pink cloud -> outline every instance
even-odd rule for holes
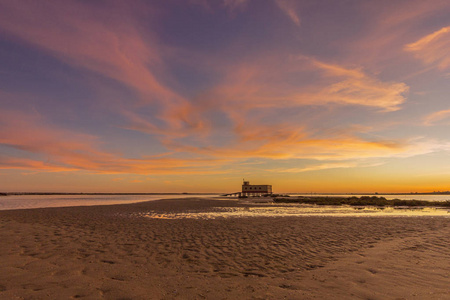
[[[415,57],[423,61],[425,64],[434,66],[441,70],[446,69],[450,66],[450,56],[449,52],[450,44],[450,26],[448,26],[440,29],[423,37],[415,42],[406,45],[404,49],[409,52],[413,53]]]
[[[257,136],[222,147],[211,146],[207,147],[198,147],[170,141],[165,145],[176,151],[198,154],[202,156],[218,157],[226,157],[232,161],[238,162],[249,158],[262,159],[270,161],[299,159],[310,160],[310,165],[306,167],[274,168],[269,170],[276,172],[296,173],[337,168],[371,167],[384,164],[386,158],[406,158],[450,149],[450,144],[437,141],[423,139],[387,140],[365,140],[349,134],[326,138],[300,137],[293,128],[291,135],[287,128],[285,133],[278,138],[274,137],[262,140]]]
[[[173,152],[138,158],[128,158],[118,154],[101,150],[101,144],[96,137],[61,128],[55,128],[46,122],[38,115],[28,114],[12,111],[1,111],[0,116],[0,144],[32,155],[25,158],[6,153],[0,156],[0,169],[20,169],[47,172],[86,171],[102,174],[219,174],[230,172],[229,168],[246,160],[250,157],[273,160],[282,159],[310,159],[320,161],[341,161],[390,157],[407,157],[432,152],[438,149],[450,149],[449,145],[424,141],[413,141],[365,140],[352,135],[352,131],[346,132],[334,132],[334,136],[312,137],[306,130],[287,123],[283,125],[271,126],[263,123],[241,124],[236,127],[236,134],[239,139],[221,147],[212,145],[206,146],[191,145],[171,139],[165,139],[164,144]],[[325,163],[304,171],[348,166],[347,163]],[[251,121],[258,122],[258,118]]]
[[[384,111],[391,111],[398,110],[400,105],[407,100],[405,95],[408,91],[408,86],[401,82],[389,82],[383,81],[367,73],[360,69],[322,62],[315,59],[303,56],[298,58],[273,55],[270,57],[265,57],[254,61],[235,65],[233,68],[229,68],[222,83],[211,90],[207,96],[226,110],[234,110],[258,108],[285,107],[297,107],[313,105],[327,105],[331,103],[342,105],[354,105],[378,108]],[[312,74],[317,79],[313,82],[307,80]]]
[[[336,136],[333,138],[313,138],[298,130],[294,127],[265,132],[263,126],[260,131],[252,129],[243,131],[239,133],[243,138],[224,147],[207,146],[199,147],[184,144],[173,141],[166,141],[165,145],[173,150],[183,152],[194,153],[202,156],[219,157],[226,157],[232,159],[245,159],[249,157],[257,158],[276,159],[293,159],[338,160],[383,157],[400,156],[412,150],[407,142],[385,141],[368,141],[349,135]],[[254,128],[257,126],[248,126]]]
[[[109,2],[107,8],[92,2],[66,1],[23,2],[11,1],[3,1],[0,5],[0,28],[12,38],[17,39],[32,45],[53,55],[59,59],[75,67],[87,70],[115,80],[125,85],[137,93],[142,104],[149,103],[158,103],[160,111],[159,118],[169,127],[176,131],[203,126],[194,119],[188,117],[185,112],[189,110],[190,103],[165,83],[170,76],[166,71],[166,67],[161,53],[166,50],[150,30],[137,22],[142,15],[151,18],[155,14],[146,6],[142,6],[137,2],[132,5],[125,5],[120,1]],[[131,109],[134,99],[126,99],[123,106]]]
[[[417,35],[421,29],[420,25],[426,24],[436,18],[436,15],[450,13],[450,7],[447,1],[431,1],[411,0],[406,4],[400,1],[392,1],[381,6],[377,1],[360,2],[358,6],[358,12],[364,21],[359,24],[361,27],[360,34],[354,37],[346,43],[336,43],[335,46],[341,50],[348,61],[365,65],[375,71],[380,72],[394,64],[398,69],[405,66],[395,65],[400,62],[404,62],[405,57],[404,52],[404,45],[411,42]]]
[[[312,130],[307,124],[305,119],[283,119],[279,111],[287,108],[326,107],[332,104],[340,106],[352,106],[374,108],[382,112],[397,111],[406,100],[405,95],[409,86],[400,82],[385,82],[365,72],[362,68],[358,68],[326,63],[310,57],[288,57],[280,55],[273,55],[223,67],[223,80],[217,85],[204,93],[195,101],[195,105],[188,106],[185,114],[200,120],[205,127],[192,127],[192,131],[184,135],[159,132],[163,137],[160,141],[168,148],[177,153],[185,153],[208,157],[241,160],[251,157],[271,159],[282,159],[297,158],[327,160],[332,159],[367,158],[395,156],[410,151],[408,143],[389,141],[368,141],[355,137],[358,128],[345,135],[327,136],[325,132],[316,133],[316,137],[312,138]],[[208,118],[208,112],[218,110],[224,113],[230,124],[226,130],[230,130],[231,140],[223,147],[218,147],[211,143],[211,139],[218,133]],[[133,129],[150,133],[159,130],[136,115]],[[192,138],[200,133],[204,134],[202,140],[192,144]],[[302,80],[312,74],[316,77],[315,81]],[[185,137],[191,137],[189,141],[184,140]]]
[[[11,155],[3,155],[0,159],[0,169],[25,169],[45,171],[75,171],[82,170],[107,174],[133,173],[140,174],[196,174],[221,173],[216,168],[224,165],[228,161],[224,159],[200,158],[181,158],[157,156],[138,158],[127,158],[115,153],[108,152],[100,149],[101,145],[97,137],[62,128],[56,128],[51,124],[46,124],[45,120],[38,114],[27,114],[22,112],[2,110],[0,114],[0,144],[15,149],[31,154],[33,158],[24,158]]]
[[[76,171],[79,169],[75,168],[67,167],[56,164],[49,163],[37,160],[30,159],[24,158],[4,157],[0,156],[0,169],[8,169],[31,170],[36,170],[46,172],[61,172]]]
[[[172,91],[159,82],[154,73],[145,66],[157,66],[160,62],[159,49],[155,42],[148,42],[144,40],[133,21],[133,18],[125,16],[133,12],[112,2],[107,11],[103,8],[72,1],[19,2],[15,1],[3,1],[2,5],[0,23],[2,29],[16,37],[47,51],[72,64],[96,72],[124,83],[144,93],[148,93],[165,99],[176,96]],[[109,17],[120,14],[121,18]]]
[[[450,120],[450,109],[448,110],[443,110],[436,112],[430,114],[425,117],[424,118],[424,124],[429,126],[434,125],[436,125]]]
[[[295,5],[296,2],[291,0],[275,0],[275,2],[278,6],[289,18],[295,25],[300,26],[300,18],[298,15]]]

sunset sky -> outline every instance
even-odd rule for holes
[[[0,191],[107,192],[237,192],[244,178],[255,184],[272,184],[274,192],[420,192],[450,190],[450,2],[445,0],[315,1],[264,0],[182,1],[28,1],[0,0]]]

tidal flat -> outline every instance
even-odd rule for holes
[[[2,242],[0,249],[0,299],[207,299],[374,299],[449,299],[450,271],[450,218],[442,216],[391,216],[387,217],[319,216],[266,216],[219,218],[149,218],[148,213],[164,215],[211,213],[230,210],[249,211],[261,209],[262,205],[229,200],[191,198],[187,199],[166,200],[119,205],[12,210],[0,211],[0,238]]]

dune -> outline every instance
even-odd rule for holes
[[[159,219],[139,217],[145,211],[165,213],[210,211],[218,207],[233,207],[258,204],[242,204],[232,200],[192,199],[180,199],[121,205],[0,211],[0,258],[0,299],[256,299],[450,299],[450,217],[273,217],[198,219]]]

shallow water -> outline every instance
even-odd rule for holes
[[[164,199],[186,198],[197,197],[210,197],[216,195],[199,195],[191,194],[187,195],[181,194],[175,194],[171,195],[18,195],[0,196],[0,210],[25,209],[37,208],[56,207],[85,206],[101,205],[124,204],[128,204],[149,201]]]
[[[157,213],[152,211],[138,214],[138,216],[146,217],[156,219],[206,219],[229,218],[256,217],[281,217],[304,216],[323,216],[346,217],[388,216],[429,216],[450,217],[450,209],[446,208],[391,208],[363,207],[337,206],[291,205],[277,206],[251,207],[240,207],[228,208],[218,207],[209,212],[164,213]]]

